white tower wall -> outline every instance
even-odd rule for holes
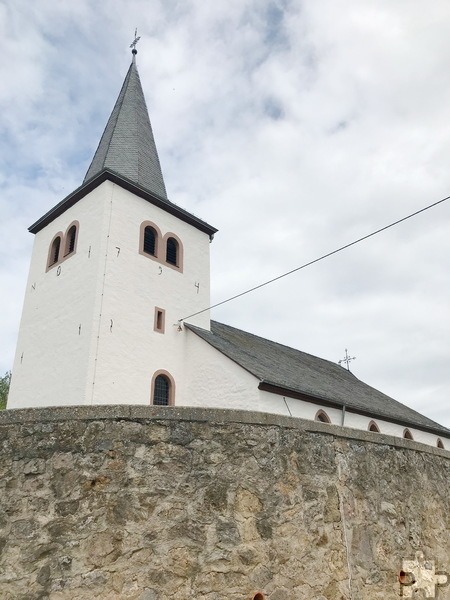
[[[84,404],[88,401],[86,390],[87,376],[96,322],[99,276],[101,264],[102,249],[101,245],[107,225],[105,211],[105,190],[100,187],[77,203],[36,234],[30,267],[8,401],[8,408],[19,408],[37,406]],[[46,271],[49,250],[52,240],[58,232],[64,233],[74,220],[79,222],[76,252]]]
[[[177,329],[177,320],[209,306],[209,236],[189,224],[109,181],[105,181],[36,234],[7,408],[116,403],[145,404],[150,403],[150,387],[153,374],[159,370],[168,371],[175,381],[176,402],[180,401],[184,387],[182,334]],[[172,233],[181,241],[183,249],[183,269],[178,269],[139,253],[140,227],[143,221],[152,221],[163,234]],[[78,221],[79,226],[76,252],[46,272],[48,252],[53,237],[59,232],[64,233],[72,221]],[[154,331],[155,306],[165,311],[165,333]],[[209,315],[207,311],[191,321],[204,328],[209,328]]]
[[[118,186],[107,182],[110,189],[110,205],[111,217],[104,273],[104,284],[98,344],[92,365],[96,365],[94,389],[91,400],[93,404],[112,403],[148,404],[150,400],[150,387],[153,374],[160,369],[169,372],[175,383],[176,403],[181,403],[184,387],[184,354],[183,333],[178,330],[178,320],[209,306],[209,236],[165,211],[151,204]],[[162,236],[172,232],[181,242],[183,247],[183,270],[177,269],[139,253],[139,237],[140,225],[145,221],[150,221],[158,227]],[[165,310],[164,334],[154,330],[155,308]],[[209,330],[209,312],[205,312],[189,321]]]

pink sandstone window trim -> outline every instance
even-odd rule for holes
[[[165,309],[163,309],[159,307],[155,307],[154,322],[154,331],[160,333],[164,334],[165,332],[165,313],[166,313]]]
[[[47,272],[57,265],[59,265],[67,259],[74,255],[77,251],[77,247],[79,231],[79,222],[76,220],[70,223],[65,232],[59,231],[52,239],[49,246],[47,261],[46,272]],[[57,258],[54,260],[56,251],[55,244],[59,238],[59,245]],[[70,235],[72,231],[74,235]]]
[[[164,370],[157,370],[153,375],[151,383],[151,389],[150,404],[154,405],[155,382],[157,377],[160,375],[166,377],[169,383],[169,391],[168,406],[174,406],[175,402],[175,382],[172,376],[168,371]]]
[[[159,262],[161,262],[160,258],[160,254],[162,242],[162,235],[161,231],[157,225],[153,222],[149,221],[145,221],[140,224],[139,247],[139,253],[149,259]],[[153,229],[155,233],[155,250],[154,255],[144,251],[145,230],[148,226]]]
[[[63,234],[61,231],[54,235],[49,245],[47,260],[46,271],[47,272],[61,262],[61,254],[63,246]],[[59,244],[57,252],[56,250],[56,243],[59,238]]]
[[[184,252],[183,244],[178,236],[171,232],[169,232],[164,235],[162,243],[162,250],[164,253],[164,257],[161,257],[161,259],[167,267],[169,267],[179,272],[183,272]],[[167,243],[170,238],[171,238],[176,242],[177,246],[177,257],[176,264],[169,263],[166,259]]]
[[[64,253],[62,259],[63,260],[76,253],[77,247],[79,228],[79,223],[76,219],[68,226],[64,235]],[[71,230],[74,230],[74,234],[72,238],[71,234],[70,236]]]
[[[145,221],[140,224],[139,245],[139,254],[181,273],[183,272],[184,254],[184,248],[180,238],[176,234],[169,232],[163,236],[159,227],[153,221]],[[152,228],[155,234],[155,250],[154,254],[149,253],[144,251],[145,231],[147,227]],[[170,238],[176,243],[176,264],[167,261],[167,243]]]

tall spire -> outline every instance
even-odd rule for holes
[[[145,100],[136,64],[135,57],[137,52],[134,46],[133,51],[133,58],[119,95],[83,183],[100,173],[103,169],[107,169],[130,180],[134,183],[167,200],[167,195]]]

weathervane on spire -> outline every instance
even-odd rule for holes
[[[340,365],[343,363],[345,363],[347,367],[347,370],[350,371],[349,366],[349,365],[351,361],[356,359],[356,357],[351,357],[348,355],[348,351],[349,350],[345,349],[345,358],[338,361],[339,366]]]
[[[140,35],[138,38],[137,33],[137,27],[135,30],[135,38],[133,42],[131,43],[130,48],[132,48],[132,54],[135,55],[137,54],[136,46],[140,39]]]

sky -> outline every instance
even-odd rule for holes
[[[81,184],[131,61],[130,44],[137,26],[139,37],[137,61],[169,198],[219,229],[211,246],[211,300],[214,304],[299,266],[450,195],[450,3],[446,0],[277,0],[104,0],[100,3],[93,0],[1,0],[0,5],[0,211],[0,375],[12,367],[33,240],[26,228]],[[213,310],[212,318],[335,362],[343,358],[347,347],[354,376],[450,428],[450,199],[399,225],[264,288]]]

